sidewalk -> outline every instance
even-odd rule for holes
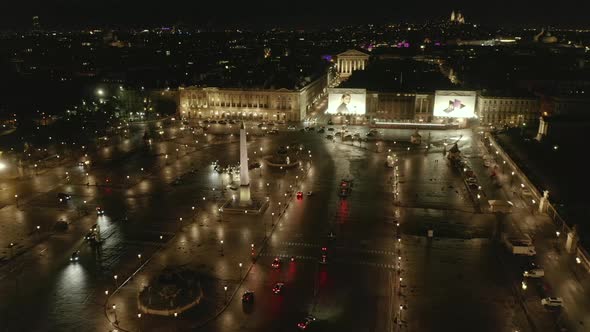
[[[568,254],[565,249],[565,241],[567,234],[562,234],[558,237],[556,231],[559,230],[548,215],[537,213],[538,206],[530,206],[530,202],[523,200],[516,192],[515,185],[510,183],[508,174],[500,172],[498,176],[502,178],[502,188],[507,198],[517,205],[525,207],[516,214],[512,214],[513,217],[518,216],[519,221],[517,227],[533,237],[535,246],[537,252],[536,261],[545,270],[544,283],[550,286],[550,290],[546,296],[556,296],[564,299],[564,313],[555,318],[555,327],[566,327],[573,331],[586,331],[590,330],[590,281],[588,273],[583,267],[576,263],[575,254]],[[537,307],[538,313],[547,316],[552,314],[541,307],[540,303],[527,304],[527,306]],[[485,148],[481,142],[480,147]]]

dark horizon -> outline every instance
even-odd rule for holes
[[[41,26],[48,28],[58,28],[118,25],[123,26],[146,25],[171,25],[181,23],[194,26],[213,27],[236,26],[251,27],[288,26],[298,28],[336,26],[351,24],[400,22],[421,23],[448,19],[452,10],[461,11],[466,18],[467,23],[491,25],[581,27],[589,26],[586,13],[590,8],[590,4],[576,4],[575,9],[566,2],[557,2],[553,6],[529,5],[520,3],[508,5],[497,2],[487,4],[484,8],[473,1],[456,1],[452,3],[439,2],[428,4],[423,3],[385,4],[381,1],[364,2],[364,7],[354,8],[347,4],[335,5],[331,3],[312,3],[308,1],[300,1],[290,9],[283,3],[264,1],[249,5],[203,4],[191,1],[178,1],[174,4],[163,6],[161,1],[128,1],[124,4],[114,0],[108,0],[80,3],[73,0],[58,0],[52,2],[36,0],[31,3],[14,2],[7,4],[0,14],[0,28],[26,28],[31,26],[31,18],[36,15],[40,17]]]

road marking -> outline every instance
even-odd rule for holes
[[[360,265],[378,268],[395,270],[395,264],[376,263],[372,262],[360,261],[353,261],[337,259],[328,260],[329,263],[338,264]],[[319,257],[307,256],[299,256],[295,255],[281,254],[264,253],[260,256],[267,257],[272,257],[285,258],[289,259],[293,257],[297,260],[302,260],[319,261]]]
[[[336,246],[335,249],[339,251],[355,252],[360,253],[365,253],[383,255],[396,255],[395,251],[381,250],[364,249],[356,248],[349,248],[341,246]],[[288,246],[311,247],[315,248],[319,248],[321,246],[316,244],[311,243],[295,242],[282,242],[278,244]]]
[[[297,260],[318,260],[318,257],[306,256],[291,255],[283,254],[276,254],[266,253],[262,253],[261,256],[266,257],[272,257],[285,258],[289,258],[293,257]]]
[[[287,246],[295,246],[312,247],[320,247],[318,246],[320,245],[311,243],[293,242],[281,242],[280,244]]]

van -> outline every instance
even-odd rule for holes
[[[489,208],[490,212],[510,213],[511,212],[514,205],[511,201],[499,200],[488,200]]]

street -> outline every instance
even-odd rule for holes
[[[294,331],[307,314],[318,318],[308,328],[320,331],[428,331],[452,329],[456,331],[530,331],[530,319],[540,331],[552,325],[555,317],[543,314],[539,298],[515,293],[523,272],[498,242],[502,222],[530,212],[524,208],[509,216],[499,216],[483,211],[458,172],[442,154],[455,141],[479,178],[485,200],[505,195],[489,181],[482,160],[483,151],[470,130],[431,131],[428,147],[409,144],[410,129],[379,129],[376,137],[366,142],[329,140],[315,131],[286,130],[286,125],[279,126],[279,135],[266,134],[254,123],[247,123],[249,161],[263,164],[262,168],[250,170],[252,196],[269,200],[269,207],[262,216],[223,215],[218,207],[236,193],[229,187],[237,177],[215,171],[212,162],[233,166],[239,161],[238,126],[214,124],[203,134],[193,134],[179,122],[136,124],[86,154],[93,165],[87,169],[77,165],[82,153],[75,153],[41,169],[25,169],[24,175],[5,181],[0,192],[2,226],[1,243],[17,243],[15,247],[4,246],[0,278],[0,326],[2,331],[92,330],[163,331],[188,330],[219,331]],[[200,272],[203,297],[197,306],[176,316],[138,315],[137,294],[166,266],[187,266]],[[299,149],[300,168],[274,169],[265,166],[262,157],[273,153],[282,146]],[[94,247],[82,239],[94,223],[99,225],[102,242]],[[353,179],[351,195],[339,198],[341,179]],[[242,304],[241,295],[246,289],[255,292],[254,305]],[[54,231],[53,226],[58,219],[70,222],[67,232]],[[348,127],[348,131],[366,137],[367,127]],[[62,191],[71,195],[73,199],[59,203],[55,196]],[[395,155],[397,170],[385,166],[387,156]],[[279,295],[270,291],[278,281],[286,284]],[[147,130],[159,134],[148,142],[141,138]],[[73,251],[80,250],[80,261],[71,263],[69,259]],[[540,245],[539,251],[550,256],[552,246]],[[279,269],[270,266],[275,258],[282,260]],[[97,217],[96,207],[102,207],[106,215]],[[547,272],[552,284],[560,277]],[[319,263],[326,247],[326,264]]]

